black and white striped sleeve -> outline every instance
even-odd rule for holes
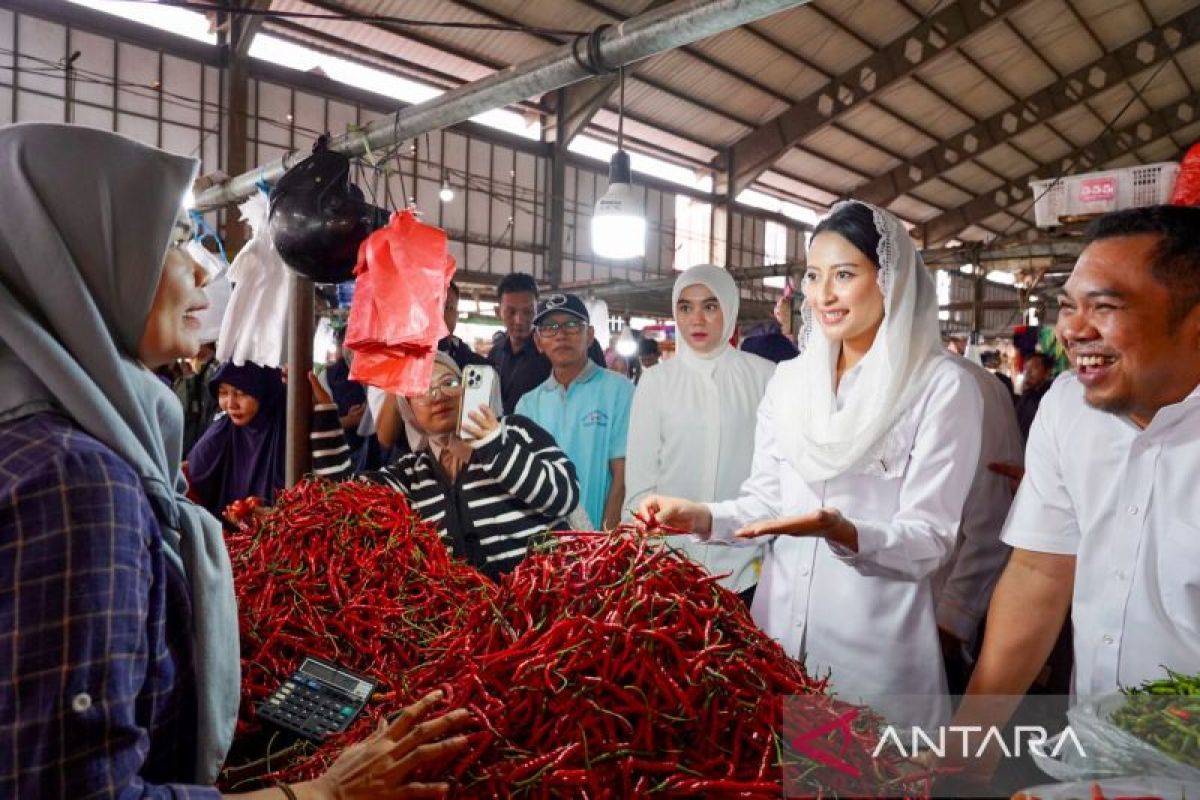
[[[526,417],[511,414],[503,419],[500,433],[476,447],[475,461],[484,471],[513,497],[530,509],[551,518],[564,518],[579,504],[579,490],[575,467],[550,434]]]
[[[338,415],[338,410],[336,404],[322,404],[314,407],[310,437],[310,446],[312,462],[312,473],[331,480],[344,480],[353,476],[351,454]]]

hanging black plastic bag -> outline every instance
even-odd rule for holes
[[[327,150],[327,136],[319,139],[312,155],[286,173],[271,192],[269,224],[272,240],[276,249],[288,267],[318,283],[338,283],[351,279],[356,262],[359,245],[375,229],[375,209],[365,201],[363,193],[349,180],[350,160],[346,155]]]

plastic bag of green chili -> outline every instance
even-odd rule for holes
[[[1200,679],[1168,672],[1168,677],[1119,692],[1080,701],[1067,712],[1070,733],[1080,744],[1068,740],[1064,747],[1044,747],[1033,758],[1043,771],[1060,780],[1080,780],[1121,775],[1150,775],[1200,783]],[[1057,751],[1058,758],[1050,758],[1047,751]]]
[[[1013,800],[1100,800],[1124,800],[1128,798],[1160,798],[1164,800],[1186,800],[1200,796],[1200,784],[1188,783],[1174,779],[1143,776],[1135,776],[1094,781],[1087,780],[1069,783],[1048,784],[1025,789],[1013,796]]]

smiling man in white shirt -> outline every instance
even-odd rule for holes
[[[996,722],[997,711],[971,696],[1024,694],[1045,661],[1070,607],[1074,626],[1074,694],[1083,697],[1106,693],[1164,675],[1162,666],[1186,673],[1200,672],[1200,457],[1200,208],[1162,206],[1111,213],[1089,228],[1087,244],[1062,292],[1057,334],[1069,353],[1074,372],[1061,376],[1043,399],[1029,437],[1025,475],[1002,538],[1015,549],[992,598],[983,650],[956,724]]]

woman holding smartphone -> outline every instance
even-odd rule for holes
[[[847,701],[868,703],[897,725],[938,724],[950,713],[930,577],[953,556],[963,509],[980,451],[982,401],[975,379],[941,349],[935,285],[901,222],[888,212],[859,202],[840,203],[814,230],[803,280],[805,348],[801,357],[779,365],[759,408],[752,471],[736,499],[707,504],[660,496],[647,497],[641,509],[666,524],[689,529],[705,542],[762,546],[764,564],[751,612],[760,626],[816,674],[831,671],[833,689]]]
[[[579,504],[579,491],[574,466],[548,433],[525,417],[513,414],[500,418],[486,402],[473,409],[465,409],[459,436],[460,412],[466,388],[461,368],[447,354],[437,353],[430,386],[425,393],[396,400],[412,450],[380,471],[359,473],[356,479],[385,484],[407,495],[412,508],[437,527],[448,548],[493,579],[512,570],[524,557],[531,536],[546,529],[569,529],[566,519]],[[350,454],[339,424],[335,404],[314,375],[310,374],[315,406],[311,438],[314,474],[333,479],[352,477]]]

